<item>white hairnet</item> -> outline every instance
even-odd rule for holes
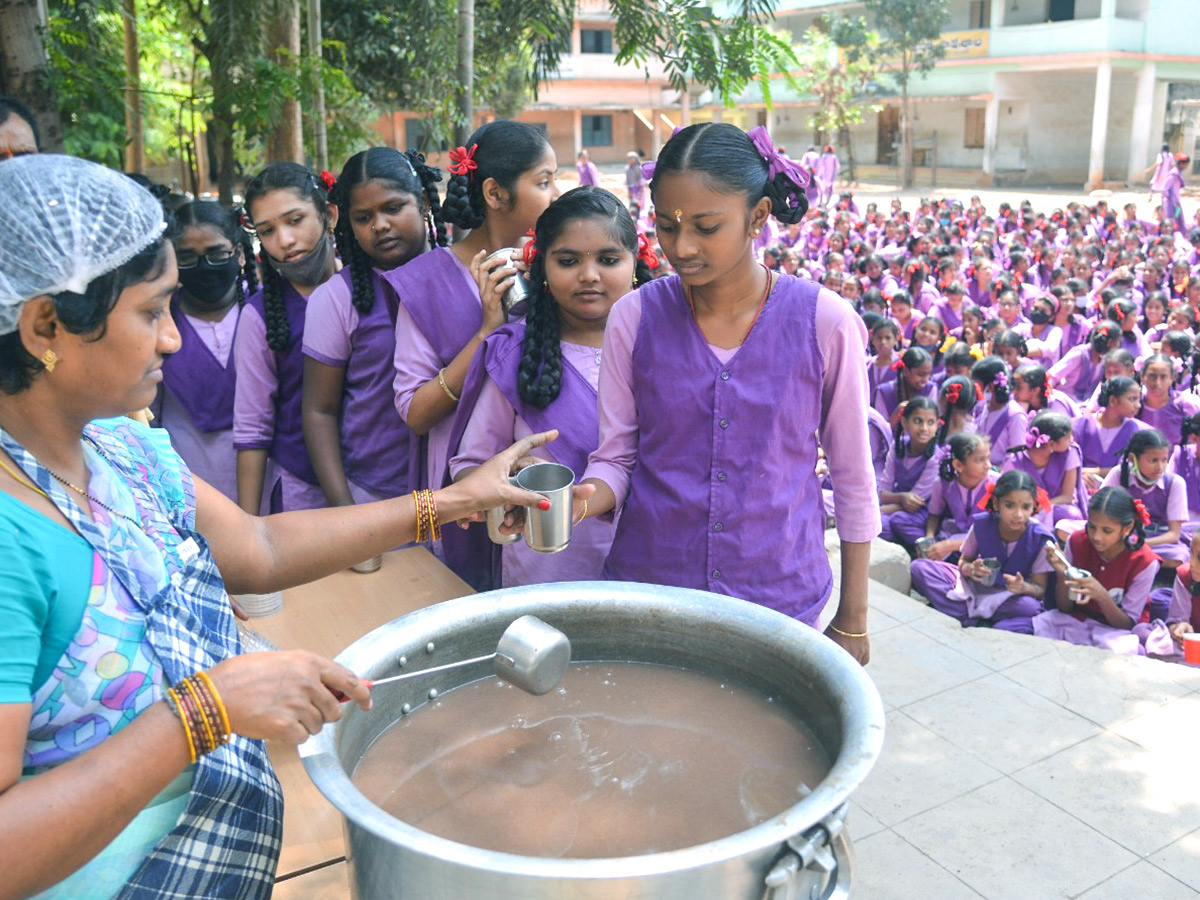
[[[94,163],[65,155],[27,155],[0,162],[0,285],[0,336],[15,331],[23,303],[35,297],[65,291],[83,293],[92,280],[123,265],[154,241],[165,229],[163,208],[150,193],[123,174]]]

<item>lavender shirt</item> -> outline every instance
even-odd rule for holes
[[[865,327],[846,301],[824,288],[815,313],[816,342],[822,357],[823,384],[820,434],[832,478],[838,534],[844,541],[870,542],[880,532],[877,489],[864,420],[830,414],[833,410],[866,407],[866,374],[863,362]],[[642,303],[637,290],[618,301],[610,313],[604,339],[604,362],[599,381],[600,444],[591,456],[585,478],[598,478],[613,490],[619,509],[628,494],[633,469],[637,462],[638,418],[633,396],[633,349],[641,322]],[[709,346],[710,351],[724,364],[733,358],[739,350]]]
[[[156,413],[155,426],[168,430],[172,444],[194,475],[208,483],[235,502],[237,498],[236,475],[236,454],[232,429],[204,432],[197,427],[183,405],[164,384],[160,394],[161,403]],[[188,322],[208,350],[222,367],[228,367],[238,326],[241,309],[234,305],[220,321],[206,321],[187,315]]]
[[[986,402],[980,404],[976,409],[975,420],[978,432],[986,435],[991,439],[990,458],[993,465],[998,466],[1002,464],[1009,449],[1024,443],[1028,426],[1028,422],[1025,410],[1014,400],[1010,400],[997,410],[989,410]]]

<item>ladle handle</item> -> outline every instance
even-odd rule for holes
[[[494,652],[490,654],[411,672],[373,681],[369,679],[363,679],[369,690],[375,686],[416,677],[465,666],[494,659],[498,654]],[[329,687],[330,692],[342,703],[348,702],[350,698],[341,692]]]

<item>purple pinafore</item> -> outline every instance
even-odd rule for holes
[[[1130,477],[1126,489],[1134,500],[1142,500],[1150,519],[1150,524],[1145,527],[1146,537],[1151,538],[1164,533],[1169,529],[1169,515],[1168,504],[1169,492],[1179,475],[1168,472],[1149,487],[1144,486],[1136,477]],[[1163,560],[1171,560],[1181,563],[1189,561],[1190,549],[1182,539],[1172,544],[1157,544],[1149,548]]]
[[[675,585],[726,594],[760,603],[813,625],[832,589],[832,575],[823,545],[824,515],[815,469],[821,410],[822,368],[814,323],[819,286],[812,281],[782,276],[745,341],[730,362],[723,365],[711,351],[693,317],[677,277],[658,279],[640,288],[644,307],[633,351],[633,391],[639,418],[638,454],[630,489],[604,573],[610,579]]]
[[[319,490],[319,481],[310,461],[303,434],[302,415],[303,355],[301,351],[307,301],[286,279],[281,279],[283,299],[288,321],[289,333],[286,348],[280,351],[274,351],[278,384],[275,399],[275,418],[273,435],[269,450],[269,456],[292,475]],[[266,316],[262,289],[247,299],[246,305],[265,322]],[[281,485],[277,482],[271,492],[270,505],[271,512],[283,511]],[[249,449],[240,445],[237,449]]]
[[[1137,418],[1149,427],[1157,428],[1171,444],[1179,444],[1183,420],[1197,411],[1200,399],[1187,402],[1178,391],[1172,390],[1166,404],[1160,408],[1153,408],[1147,405],[1144,398]]]
[[[1197,457],[1197,448],[1193,442],[1185,446],[1177,447],[1173,452],[1168,471],[1181,477],[1187,487],[1187,497],[1189,513],[1189,521],[1185,522],[1183,528],[1183,537],[1189,543],[1193,540],[1200,518],[1200,462]]]
[[[226,360],[219,359],[196,330],[188,316],[183,312],[178,291],[170,302],[170,311],[182,338],[180,349],[164,359],[162,388],[155,406],[154,426],[166,428],[171,435],[172,442],[194,475],[215,487],[229,498],[236,501],[236,453],[233,448],[232,433],[236,378],[236,367],[232,352],[232,344],[242,310],[235,307],[225,315],[233,317]]]
[[[558,396],[543,409],[526,403],[518,390],[518,370],[522,359],[525,324],[515,323],[500,327],[484,341],[469,370],[450,437],[449,458],[454,458],[482,389],[489,377],[519,417],[536,433],[557,429],[560,436],[546,448],[554,460],[572,469],[577,481],[584,477],[589,455],[597,448],[599,430],[597,390],[565,357],[562,361],[561,387]],[[521,566],[527,577],[526,583],[595,579],[600,571],[612,539],[613,525],[594,517],[574,526],[570,547],[552,556],[539,555],[519,543],[503,549],[489,541],[484,524],[475,522],[468,531],[442,532],[446,563],[469,584],[481,583],[492,587],[509,586],[501,568],[502,557],[512,553],[522,553]]]
[[[1118,429],[1106,448],[1102,442],[1100,428],[1096,419],[1090,415],[1080,415],[1073,422],[1075,440],[1081,449],[1084,467],[1094,467],[1109,468],[1120,463],[1121,451],[1135,432],[1146,426],[1138,419],[1126,419]]]
[[[1045,467],[1039,469],[1025,453],[1020,453],[1012,460],[1011,467],[1025,472],[1031,476],[1038,487],[1046,491],[1047,495],[1052,498],[1060,494],[1069,463],[1073,461],[1078,465],[1082,457],[1082,452],[1077,444],[1073,442],[1068,450],[1052,453]],[[1073,520],[1086,519],[1087,495],[1081,472],[1077,477],[1073,504],[1055,504],[1051,510],[1039,516],[1043,525],[1049,527],[1064,519]]]
[[[900,438],[900,452],[893,451],[893,458],[889,470],[892,474],[891,484],[880,482],[880,489],[900,493],[912,491],[931,466],[937,469],[944,453],[936,450],[928,457],[923,454],[908,455],[909,437],[903,434]],[[900,510],[882,514],[881,537],[885,540],[910,546],[923,537],[929,513],[928,505],[914,512]]]
[[[419,256],[404,266],[382,273],[382,278],[395,289],[405,310],[430,346],[441,367],[448,365],[481,327],[483,319],[477,287],[466,270],[449,249],[436,248]],[[453,420],[450,416],[424,436],[411,434],[408,466],[412,488],[436,487],[443,473],[445,447]]]

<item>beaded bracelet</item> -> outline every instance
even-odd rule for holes
[[[416,515],[416,542],[420,543],[430,540],[436,541],[441,539],[441,530],[439,522],[436,499],[432,491],[427,489],[422,489],[413,492]]]

